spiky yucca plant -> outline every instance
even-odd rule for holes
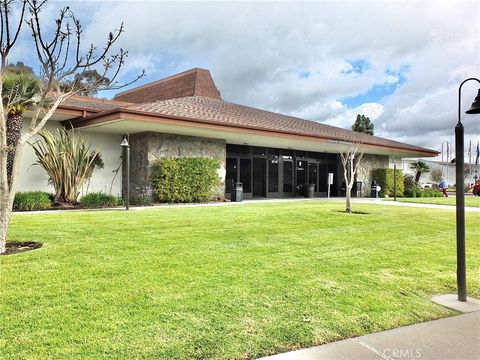
[[[49,181],[53,186],[55,190],[55,202],[62,204],[76,204],[82,186],[92,175],[95,168],[103,168],[103,162],[100,154],[97,150],[93,150],[89,144],[88,139],[77,133],[63,129],[59,129],[54,133],[44,130],[39,133],[41,139],[31,144],[37,156],[37,161],[35,164],[41,166],[47,173],[49,177]]]
[[[2,102],[7,114],[6,130],[7,144],[9,151],[7,158],[7,171],[8,181],[10,185],[15,153],[15,148],[19,140],[20,140],[24,113],[30,106],[36,102],[36,97],[40,90],[40,83],[37,77],[31,74],[15,73],[7,71],[3,75]]]

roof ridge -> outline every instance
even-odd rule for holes
[[[69,98],[74,99],[76,99],[85,101],[96,102],[106,103],[115,104],[119,103],[126,104],[134,104],[130,102],[129,102],[111,99],[101,98],[94,97],[82,95],[74,95]]]
[[[198,75],[198,71],[195,71],[194,74],[194,79],[193,83],[194,87],[193,92],[194,96],[193,94],[194,97],[197,92],[197,85]]]
[[[197,71],[200,70],[208,70],[202,68],[197,67],[175,74],[147,83],[137,87],[132,88],[116,94],[115,96],[118,96],[125,95],[132,92],[152,86],[154,86],[160,83],[180,77],[191,73],[195,73],[195,77],[196,77]]]

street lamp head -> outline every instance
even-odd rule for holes
[[[127,136],[125,136],[120,145],[120,146],[124,147],[128,147],[130,146],[126,137]]]
[[[468,114],[480,114],[480,90],[479,88],[478,93],[473,103],[472,104],[470,109],[465,112]]]

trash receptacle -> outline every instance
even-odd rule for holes
[[[371,197],[374,198],[378,198],[379,193],[380,189],[380,186],[374,181],[372,181],[371,190]]]
[[[314,197],[315,185],[316,184],[306,184],[304,188],[305,190],[305,198],[312,198]]]
[[[243,185],[241,182],[237,182],[233,184],[231,191],[231,202],[242,202],[243,200]]]

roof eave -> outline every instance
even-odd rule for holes
[[[127,115],[143,116],[153,119],[157,119],[159,123],[163,119],[167,119],[184,122],[185,127],[191,124],[204,124],[224,128],[232,128],[258,131],[265,132],[272,135],[279,134],[292,135],[300,138],[311,139],[316,139],[330,141],[338,141],[343,142],[348,141],[343,138],[337,137],[320,136],[315,134],[307,135],[300,133],[277,130],[273,130],[266,128],[233,124],[226,125],[215,121],[201,120],[184,116],[168,115],[161,115],[149,112],[124,108],[118,108],[102,112],[98,112],[87,117],[64,121],[61,124],[67,127],[79,128],[105,124],[117,120],[128,120]],[[414,148],[410,148],[398,146],[389,146],[377,144],[369,142],[361,142],[360,145],[365,145],[379,148],[400,150],[405,153],[405,156],[414,157],[435,157],[439,155],[439,151],[418,147]]]

